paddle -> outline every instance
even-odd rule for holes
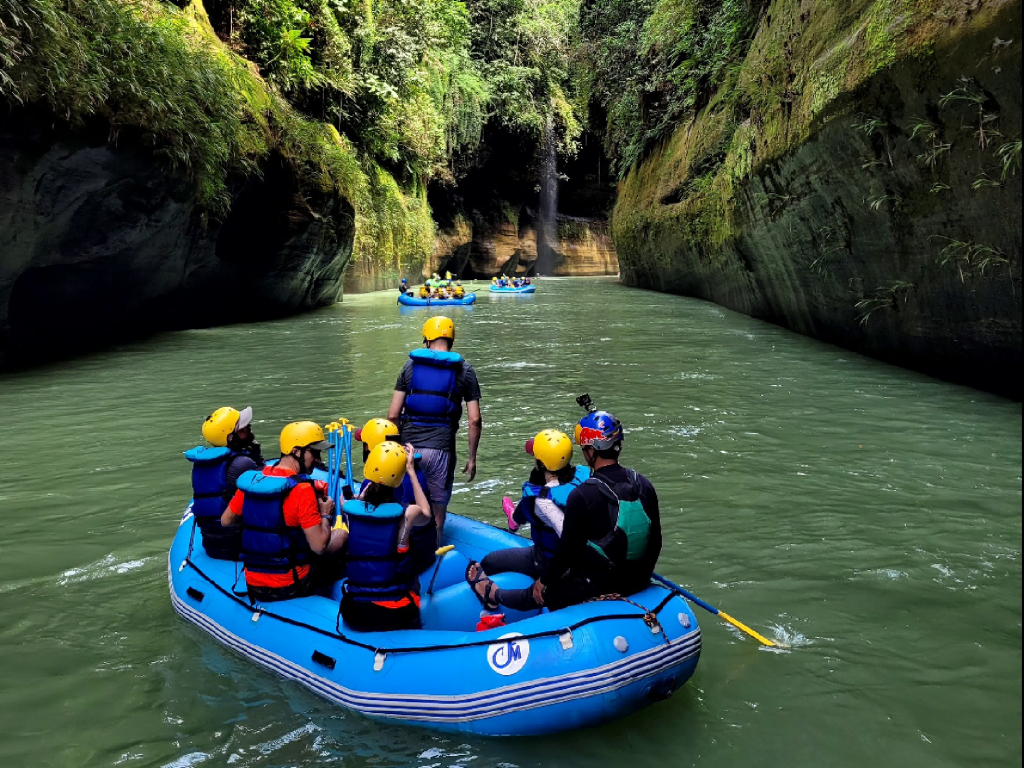
[[[689,592],[673,582],[654,572],[653,578],[668,587],[676,591],[692,602],[734,626],[769,647],[780,647],[778,644],[766,638],[752,629]]]
[[[346,478],[349,489],[349,495],[354,498],[356,494],[356,490],[353,477],[352,460],[353,430],[347,419],[343,419],[344,429],[346,472]]]

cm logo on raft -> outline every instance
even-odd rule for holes
[[[500,638],[500,642],[489,645],[487,649],[487,661],[492,670],[504,676],[512,675],[521,670],[526,663],[529,656],[530,648],[529,641],[525,639],[515,639],[522,637],[521,633],[507,633]]]

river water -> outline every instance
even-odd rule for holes
[[[358,295],[326,310],[275,322],[172,333],[90,356],[0,378],[0,764],[7,766],[533,766],[658,765],[916,766],[1019,765],[1021,757],[1021,405],[862,358],[703,302],[625,288],[610,280],[544,280],[534,298],[481,296],[476,307],[454,309],[458,349],[475,365],[482,383],[484,431],[475,483],[457,482],[451,509],[497,524],[501,495],[515,493],[529,466],[521,444],[543,427],[569,428],[580,413],[573,396],[586,391],[625,422],[624,462],[649,475],[659,491],[666,536],[659,571],[792,649],[770,653],[700,610],[705,649],[694,678],[670,700],[602,728],[537,739],[477,739],[380,724],[335,707],[228,652],[172,612],[167,595],[166,551],[189,494],[188,466],[180,452],[198,442],[200,421],[222,403],[255,407],[257,435],[272,452],[280,426],[292,420],[383,416],[404,357],[416,344],[426,311],[397,309],[393,294]]]

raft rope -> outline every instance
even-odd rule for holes
[[[667,600],[662,601],[654,612],[644,606],[625,597],[617,593],[609,593],[584,601],[584,603],[607,601],[618,601],[625,602],[643,611],[643,619],[652,632],[661,634],[666,643],[670,642],[668,637],[655,614],[659,610],[664,606]]]
[[[255,603],[249,604],[223,587],[202,571],[190,558],[186,557],[185,562],[202,578],[225,596],[254,613],[264,615],[290,625],[310,630],[318,634],[339,640],[344,643],[377,653],[387,654],[428,652],[442,650],[451,650],[494,645],[495,639],[459,643],[414,647],[381,648],[350,638],[342,633],[340,627],[340,610],[334,632],[268,611]],[[618,614],[590,617],[565,627],[522,635],[516,639],[530,640],[548,637],[556,637],[596,622],[612,620],[642,618],[650,626],[648,616],[657,624],[656,616],[670,601],[676,594],[674,590],[663,587],[669,594],[653,609],[649,610],[639,604],[617,595],[602,596],[593,600],[618,600],[629,603],[643,611],[642,615],[634,614]]]

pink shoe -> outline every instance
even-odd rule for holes
[[[515,506],[510,498],[506,496],[502,501],[502,508],[508,519],[508,528],[511,533],[517,531],[520,525],[514,521],[513,516],[515,510]]]

